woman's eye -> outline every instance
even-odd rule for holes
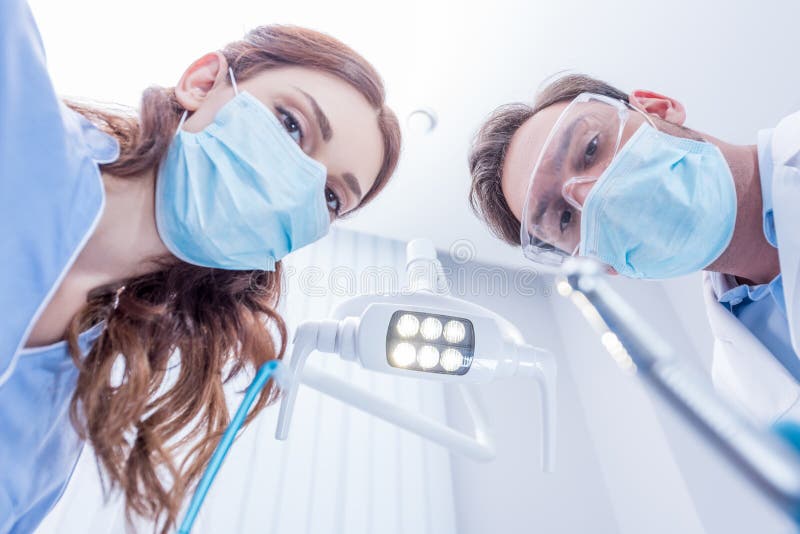
[[[571,220],[572,214],[570,210],[563,210],[560,221],[560,230],[563,234],[569,226]]]
[[[598,149],[599,140],[599,136],[595,135],[588,144],[585,150],[584,155],[584,164],[587,168],[590,166]]]
[[[336,216],[340,216],[341,206],[341,202],[335,192],[330,188],[326,187],[325,191],[326,203],[330,212],[334,213]]]
[[[281,108],[277,108],[279,119],[288,133],[294,139],[296,143],[301,144],[303,137],[302,129],[299,123],[291,113]]]

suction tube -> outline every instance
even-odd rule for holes
[[[275,359],[262,365],[248,388],[244,397],[215,450],[194,493],[189,506],[177,534],[189,534],[207,494],[238,432],[242,426],[252,405],[260,392],[266,384],[276,373],[281,363]]]

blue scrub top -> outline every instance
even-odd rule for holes
[[[65,340],[49,346],[23,350],[10,380],[0,388],[0,416],[2,423],[0,430],[0,532],[15,534],[32,533],[63,493],[74,469],[83,446],[69,419],[70,401],[75,388],[78,371],[68,353]],[[79,336],[79,344],[85,352],[101,332],[105,325],[99,324]]]
[[[31,532],[58,499],[81,451],[67,414],[77,372],[63,343],[34,350],[22,351],[32,328],[96,227],[104,205],[104,192],[98,164],[116,160],[119,149],[117,142],[61,103],[48,76],[42,42],[25,0],[0,0],[0,249],[3,255],[0,264],[0,419],[0,534]],[[81,342],[85,351],[102,327],[81,335]]]

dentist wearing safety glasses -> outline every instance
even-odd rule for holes
[[[557,266],[569,255],[593,256],[618,273],[632,278],[663,279],[704,271],[705,301],[715,340],[712,377],[716,387],[758,422],[800,421],[800,186],[800,112],[753,135],[756,144],[740,147],[683,126],[686,111],[677,100],[641,89],[628,94],[601,81],[582,75],[569,75],[553,81],[538,96],[533,105],[511,104],[497,108],[475,136],[469,160],[472,179],[470,199],[474,210],[497,236],[522,250],[533,262]]]
[[[137,113],[121,114],[114,110],[62,102],[48,77],[40,37],[25,1],[1,0],[0,13],[0,305],[0,534],[33,532],[64,491],[84,443],[91,443],[105,481],[124,494],[127,515],[148,518],[161,532],[172,530],[187,493],[194,488],[230,418],[222,385],[233,376],[284,356],[287,328],[275,308],[281,296],[281,258],[325,236],[332,221],[372,200],[388,182],[399,157],[400,131],[395,115],[386,106],[382,81],[372,66],[354,51],[328,35],[292,26],[261,26],[218,51],[204,55],[185,70],[175,87],[146,89]],[[250,416],[275,399],[275,387],[264,387]],[[109,76],[123,65],[104,65]]]

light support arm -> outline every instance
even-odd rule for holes
[[[430,417],[402,408],[398,405],[368,391],[325,373],[312,366],[306,366],[301,377],[302,383],[318,391],[352,406],[364,412],[377,417],[464,456],[484,463],[493,460],[496,455],[495,445],[487,425],[485,415],[480,408],[480,402],[476,397],[477,393],[465,385],[458,386],[462,391],[463,398],[474,425],[474,437],[460,432]]]
[[[315,350],[326,348],[332,351],[334,348],[340,322],[333,320],[323,320],[321,321],[308,321],[303,323],[297,328],[293,341],[292,351],[286,375],[293,380],[285,380],[286,384],[282,389],[282,395],[276,432],[276,439],[281,440],[287,439],[296,399],[300,378],[309,355]]]
[[[437,257],[435,247],[429,239],[414,239],[407,244],[406,253],[406,268],[408,279],[408,290],[415,292],[421,291],[433,294],[446,295],[450,294],[442,264]]]
[[[346,339],[356,326],[353,321],[337,321],[326,320],[304,322],[297,329],[288,368],[295,380],[284,388],[276,432],[276,439],[287,440],[299,384],[304,383],[321,392],[398,426],[465,456],[480,461],[490,461],[496,456],[495,447],[476,393],[461,386],[463,398],[474,424],[475,436],[471,437],[433,419],[400,407],[370,392],[306,365],[308,357],[314,350],[333,353],[347,347]]]
[[[537,381],[539,388],[540,401],[542,405],[542,422],[541,426],[542,438],[542,468],[546,473],[555,471],[556,456],[557,414],[556,410],[557,378],[557,367],[553,354],[547,350],[522,344],[519,349],[520,356],[518,367],[518,374],[531,377]]]

